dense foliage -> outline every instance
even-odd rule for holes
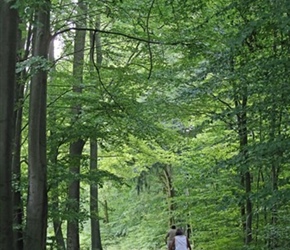
[[[12,8],[18,11],[20,17],[16,71],[17,85],[15,92],[14,144],[12,169],[14,206],[18,206],[17,214],[23,216],[14,221],[14,229],[20,232],[13,241],[27,244],[15,244],[15,249],[36,250],[28,247],[31,219],[37,219],[31,206],[36,194],[31,191],[40,178],[47,190],[41,203],[48,225],[44,239],[47,249],[65,249],[73,245],[78,249],[166,249],[164,238],[170,225],[175,224],[186,231],[195,249],[231,250],[236,249],[286,249],[290,248],[289,211],[289,128],[290,88],[289,80],[290,22],[290,1],[257,0],[253,1],[203,0],[118,0],[104,1],[98,0],[52,1],[15,1]],[[40,34],[50,32],[50,45],[45,54],[39,49],[44,44]],[[36,150],[33,140],[39,128],[46,130],[46,140],[38,139]],[[38,124],[38,106],[44,103]],[[47,25],[42,17],[51,18]],[[35,160],[38,154],[41,168]],[[46,155],[42,158],[46,142]],[[96,247],[91,243],[96,238]],[[40,228],[44,231],[45,223]]]

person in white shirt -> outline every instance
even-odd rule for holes
[[[183,233],[182,229],[177,229],[176,231],[176,235],[173,240],[171,244],[169,249],[172,250],[192,250],[190,243],[188,239]]]

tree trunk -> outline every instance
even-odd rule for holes
[[[91,244],[92,250],[102,250],[100,227],[99,214],[99,210],[98,201],[99,203],[98,194],[98,183],[91,183],[90,190],[90,203],[91,225]],[[94,72],[95,70],[93,66],[94,62],[95,53],[96,51],[96,65],[100,71],[102,60],[102,53],[100,35],[99,33],[92,33],[91,31],[90,38],[90,44],[91,50],[90,57],[91,67],[91,71]],[[91,158],[90,167],[90,172],[95,173],[98,168],[98,148],[97,139],[91,138],[90,149],[91,149],[90,154]],[[96,28],[100,30],[100,15],[97,16]]]
[[[248,161],[248,152],[247,148],[248,144],[247,119],[246,107],[247,105],[247,91],[246,86],[244,86],[241,100],[242,98],[241,105],[238,99],[235,100],[235,105],[237,110],[241,110],[237,115],[237,120],[239,139],[240,154],[243,160],[240,173],[241,175],[241,183],[244,189],[246,196],[245,204],[241,205],[241,215],[242,217],[245,236],[245,244],[248,245],[252,240],[252,203],[250,199],[251,189],[251,175],[249,169],[247,159]]]
[[[167,165],[163,166],[163,173],[161,176],[161,178],[164,184],[164,187],[166,191],[167,195],[168,208],[169,216],[169,222],[168,220],[169,227],[175,223],[175,219],[173,215],[175,210],[175,206],[173,202],[173,199],[175,195],[174,188],[172,182],[172,168],[170,165]]]
[[[17,77],[15,93],[15,103],[17,108],[14,112],[15,116],[15,120],[14,143],[12,164],[13,180],[15,187],[13,191],[13,205],[14,231],[14,245],[16,250],[22,250],[24,246],[23,243],[23,216],[24,212],[22,195],[20,187],[21,187],[21,154],[22,132],[23,109],[24,95],[25,95],[24,91],[27,86],[26,82],[28,78],[27,72],[24,68],[24,70],[18,73]],[[32,37],[32,29],[30,24],[28,28],[27,36],[25,41],[23,40],[21,30],[18,31],[18,51],[25,51],[18,54],[19,61],[23,61],[27,59],[30,51],[30,41]]]
[[[0,204],[1,202],[0,211],[0,250],[13,249],[13,231],[12,224],[13,226],[12,207],[12,168],[13,130],[14,95],[15,85],[15,75],[16,59],[17,41],[18,15],[17,10],[9,8],[15,3],[12,1],[8,2],[4,0],[0,0],[0,61],[0,139]]]
[[[21,185],[21,145],[22,137],[21,139],[22,131],[22,117],[23,109],[22,103],[15,112],[15,124],[14,139],[13,158],[12,163],[13,181],[16,187],[13,191],[13,213],[15,229],[14,232],[14,242],[16,249],[20,250],[23,249],[23,229],[22,231],[23,223],[23,210],[22,195],[20,187]],[[20,84],[22,78],[21,74],[17,81],[17,85],[16,94],[17,96],[15,101],[19,103],[23,99],[24,93],[24,84]]]
[[[80,192],[80,182],[79,178],[80,170],[80,163],[83,147],[85,142],[82,138],[77,138],[70,146],[70,154],[71,162],[70,171],[75,178],[69,186],[68,197],[70,201],[70,210],[74,212],[76,216],[79,214]],[[82,93],[83,73],[84,50],[85,46],[85,31],[77,30],[75,34],[74,47],[73,75],[76,81],[73,87],[73,92],[81,94]],[[67,248],[71,250],[80,250],[79,233],[79,224],[78,217],[74,219],[70,219],[67,224]],[[86,24],[85,25],[86,13],[86,7],[85,3],[81,0],[79,0],[78,5],[79,8],[78,11],[81,21],[76,22],[76,28],[84,28]],[[81,112],[81,106],[77,104],[72,106],[72,111],[73,115],[72,124],[78,119],[78,116]]]
[[[62,230],[62,221],[61,221],[58,216],[57,218],[53,218],[53,225],[55,236],[56,243],[57,247],[58,250],[64,250],[66,249],[65,242]],[[52,209],[55,211],[59,211],[59,203],[58,192],[58,187],[54,187],[56,190],[53,195],[52,200],[53,204],[52,205]]]
[[[29,148],[28,146],[29,175],[28,179],[29,183],[26,223],[26,231],[24,249],[27,250],[40,250],[46,248],[47,213],[47,173],[46,150],[46,115],[47,81],[47,69],[38,69],[31,78],[29,112],[29,132],[28,137]],[[40,57],[44,59],[48,58],[48,52],[50,36],[49,32],[50,28],[50,0],[45,0],[36,14],[36,25],[34,29],[33,42],[33,48],[32,55],[35,57]]]
[[[70,145],[70,157],[71,161],[70,164],[70,171],[74,179],[69,186],[68,196],[69,198],[69,211],[73,213],[74,217],[69,220],[67,226],[67,249],[72,250],[80,250],[79,233],[79,223],[78,218],[80,202],[80,182],[79,178],[80,170],[80,164],[82,152],[84,144],[84,141],[79,139],[79,140],[75,142]]]
[[[98,183],[92,183],[90,187],[90,204],[91,224],[91,240],[92,250],[102,250],[101,238],[100,229],[99,215],[98,196]],[[97,141],[93,140],[92,139],[90,144],[91,152],[91,159],[90,168],[91,172],[95,173],[96,172],[98,168],[98,164],[97,160],[98,156],[98,152]]]
[[[64,250],[66,249],[65,242],[62,230],[62,222],[58,213],[56,213],[56,214],[53,218],[53,225],[55,236],[56,243],[57,247],[58,250]],[[59,208],[59,185],[58,181],[54,181],[56,182],[52,184],[51,199],[51,206],[54,212],[55,211],[60,211]],[[52,166],[56,166],[57,165],[58,147],[54,148],[56,149],[50,149],[54,151],[51,154],[50,162]],[[51,134],[53,133],[52,131]]]
[[[240,202],[240,213],[242,222],[242,226],[244,235],[244,242],[247,246],[252,240],[252,203],[250,199],[251,191],[251,175],[248,164],[248,137],[247,110],[248,94],[247,83],[242,81],[238,87],[237,83],[233,82],[233,96],[236,113],[238,133],[239,143],[239,153],[241,157],[242,161],[240,167],[239,165],[240,183],[244,189],[246,200]],[[235,64],[233,55],[230,60],[230,64],[232,73],[236,72],[235,71]]]
[[[66,249],[64,236],[63,237],[62,226],[62,222],[60,216],[58,212],[56,212],[56,215],[52,218],[53,222],[53,227],[55,235],[56,247],[56,249],[60,250],[64,250]],[[51,185],[51,206],[53,211],[60,211],[59,204],[59,193],[58,172],[56,177]],[[60,144],[57,142],[53,144],[53,145],[50,149],[50,153],[49,162],[52,167],[57,166],[58,157]],[[53,39],[50,43],[49,50],[49,59],[50,63],[55,61],[54,54],[54,42]],[[52,122],[56,121],[56,117],[54,115],[54,110],[50,113],[48,113],[48,116],[51,122]],[[50,131],[49,135],[53,138],[55,137],[54,132],[55,131]],[[57,125],[52,125],[53,128]],[[51,79],[51,82],[53,82],[53,79]],[[55,176],[51,177],[54,178]],[[52,172],[55,173],[55,171]]]
[[[104,223],[109,223],[109,212],[108,203],[106,199],[105,199],[102,205],[103,205],[104,213]]]
[[[282,112],[277,104],[277,93],[274,94],[276,95],[272,97],[272,110],[270,110],[270,134],[269,132],[270,139],[273,143],[274,146],[276,138],[281,136],[281,122]],[[272,195],[275,196],[279,188],[279,176],[281,161],[283,154],[281,148],[275,148],[275,153],[271,158],[270,163],[271,161],[271,173]],[[277,202],[272,204],[271,209],[271,225],[273,228],[270,234],[269,241],[269,249],[277,249],[279,245],[279,236],[275,230],[278,224],[278,210],[279,206]],[[283,101],[283,93],[281,99]]]

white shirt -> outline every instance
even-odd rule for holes
[[[175,250],[185,250],[189,249],[187,247],[187,239],[185,235],[179,235],[175,236]]]

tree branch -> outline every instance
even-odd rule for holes
[[[152,2],[146,19],[146,27],[147,37],[148,41],[151,41],[150,40],[149,23],[150,15],[154,4],[154,0],[152,0]],[[148,79],[150,79],[152,73],[153,67],[153,56],[152,54],[150,42],[149,42],[148,43],[148,47],[150,63],[150,67],[149,72]]]
[[[98,32],[106,34],[115,35],[125,37],[134,40],[142,42],[149,44],[171,45],[191,45],[192,43],[193,42],[185,41],[167,42],[160,41],[156,40],[150,40],[138,37],[119,32],[103,30],[94,28],[79,28],[73,27],[65,29],[59,31],[55,33],[51,36],[51,41],[59,35],[64,33],[69,32],[73,30],[85,31],[89,31],[97,33]]]

